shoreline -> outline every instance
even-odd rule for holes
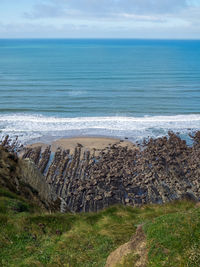
[[[172,114],[171,116],[159,114],[154,115],[129,116],[121,115],[123,116],[97,117],[75,117],[71,118],[67,117],[53,117],[49,115],[44,116],[35,114],[12,114],[8,115],[2,115],[0,119],[0,139],[7,135],[13,140],[17,136],[20,143],[26,146],[27,145],[35,143],[45,143],[49,144],[57,139],[87,137],[93,137],[121,139],[128,137],[129,141],[136,143],[137,142],[141,143],[144,139],[164,137],[168,135],[168,131],[179,132],[182,138],[189,139],[188,134],[196,132],[199,128],[200,122],[200,114]]]

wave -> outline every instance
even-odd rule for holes
[[[83,136],[81,135],[96,136],[108,136],[122,138],[127,137],[133,141],[140,141],[144,138],[151,137],[157,137],[166,135],[169,130],[179,132],[183,135],[188,134],[188,132],[195,131],[200,129],[200,114],[165,116],[155,116],[133,117],[120,117],[116,116],[110,117],[83,117],[71,118],[51,117],[40,115],[34,115],[15,114],[11,115],[1,115],[0,120],[0,129],[1,135],[9,134],[12,137],[18,135],[22,143],[31,142],[37,140],[44,141],[48,139],[54,139],[60,137]]]

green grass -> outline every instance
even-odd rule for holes
[[[169,214],[161,216],[152,221],[148,223],[144,226],[148,241],[149,253],[149,266],[165,266],[169,267],[180,266],[196,267],[200,266],[200,208],[194,208],[188,211],[180,211],[176,213]]]
[[[137,225],[143,223],[146,235],[149,252],[149,266],[200,266],[200,208],[196,208],[194,203],[185,201],[172,203],[165,205],[151,205],[140,208],[135,208],[119,206],[110,207],[98,213],[72,214],[52,214],[44,213],[23,199],[5,190],[0,189],[0,266],[81,266],[85,267],[94,266],[104,266],[108,255],[116,248],[130,239],[135,232]],[[130,255],[126,259],[127,267],[136,257]]]

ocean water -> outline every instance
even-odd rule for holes
[[[164,135],[170,130],[178,132],[183,136],[192,131],[200,130],[200,41],[172,40],[150,40],[84,39],[18,40],[10,40],[0,39],[0,136],[8,134],[12,137],[18,135],[20,140],[25,143],[30,142],[50,140],[61,137],[82,136],[106,136],[123,138],[127,137],[134,141],[141,140],[149,136],[156,137]]]

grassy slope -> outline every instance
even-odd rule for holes
[[[104,266],[106,259],[110,252],[122,244],[128,241],[134,233],[138,224],[144,223],[144,229],[147,236],[149,253],[149,266],[200,266],[200,209],[192,203],[184,201],[163,205],[153,205],[140,208],[123,207],[121,206],[111,207],[98,213],[78,214],[46,214],[42,213],[36,208],[22,199],[4,190],[0,189],[0,266]]]

